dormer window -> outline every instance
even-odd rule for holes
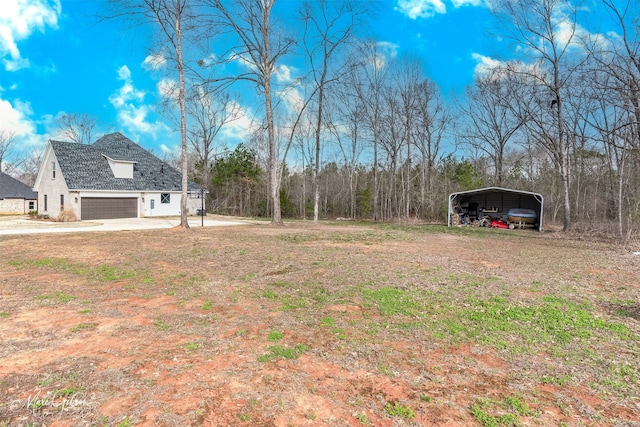
[[[116,160],[104,155],[103,155],[107,160],[115,178],[133,179],[133,175],[134,167],[135,162],[126,160]]]

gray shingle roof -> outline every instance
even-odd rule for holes
[[[181,172],[156,157],[120,133],[112,133],[103,136],[92,145],[55,141],[50,141],[65,180],[69,189],[82,190],[144,191],[181,191]],[[115,177],[105,156],[115,160],[121,160],[135,162],[133,169],[133,179]],[[200,186],[189,180],[188,190],[199,190]]]
[[[4,173],[0,172],[0,199],[18,199],[35,200],[37,196],[31,187],[12,177]]]

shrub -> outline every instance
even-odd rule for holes
[[[78,220],[77,215],[71,210],[65,210],[60,213],[60,214],[57,219],[58,222],[77,222]]]

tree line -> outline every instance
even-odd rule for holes
[[[460,97],[444,93],[429,77],[421,59],[408,55],[396,57],[386,44],[367,37],[372,2],[342,0],[301,2],[298,10],[274,0],[110,0],[121,11],[115,15],[154,24],[163,36],[155,47],[171,65],[167,72],[180,77],[165,93],[164,112],[181,130],[183,144],[179,168],[208,189],[209,211],[237,215],[265,215],[278,225],[284,216],[311,219],[344,217],[349,219],[446,221],[448,193],[486,186],[498,186],[538,192],[545,196],[545,220],[562,224],[564,230],[596,230],[628,237],[634,234],[640,212],[639,180],[640,106],[639,6],[633,1],[597,0],[615,31],[601,32],[589,26],[584,5],[564,0],[497,0],[492,3],[497,35],[510,44],[509,55],[477,71],[473,82]],[[245,141],[236,147],[226,147],[222,131],[246,116],[239,94],[249,89],[258,96]],[[61,127],[73,136],[74,122]]]

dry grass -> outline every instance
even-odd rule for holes
[[[640,257],[610,242],[569,239],[553,233],[472,229],[447,229],[439,226],[377,225],[343,222],[319,225],[299,223],[277,228],[266,225],[194,230],[189,233],[162,231],[61,235],[28,237],[0,237],[0,332],[3,338],[0,350],[0,425],[141,425],[145,426],[226,425],[347,425],[639,425]]]
[[[57,218],[57,222],[77,222],[78,218],[74,211],[70,210],[65,210],[61,212],[60,213]]]

